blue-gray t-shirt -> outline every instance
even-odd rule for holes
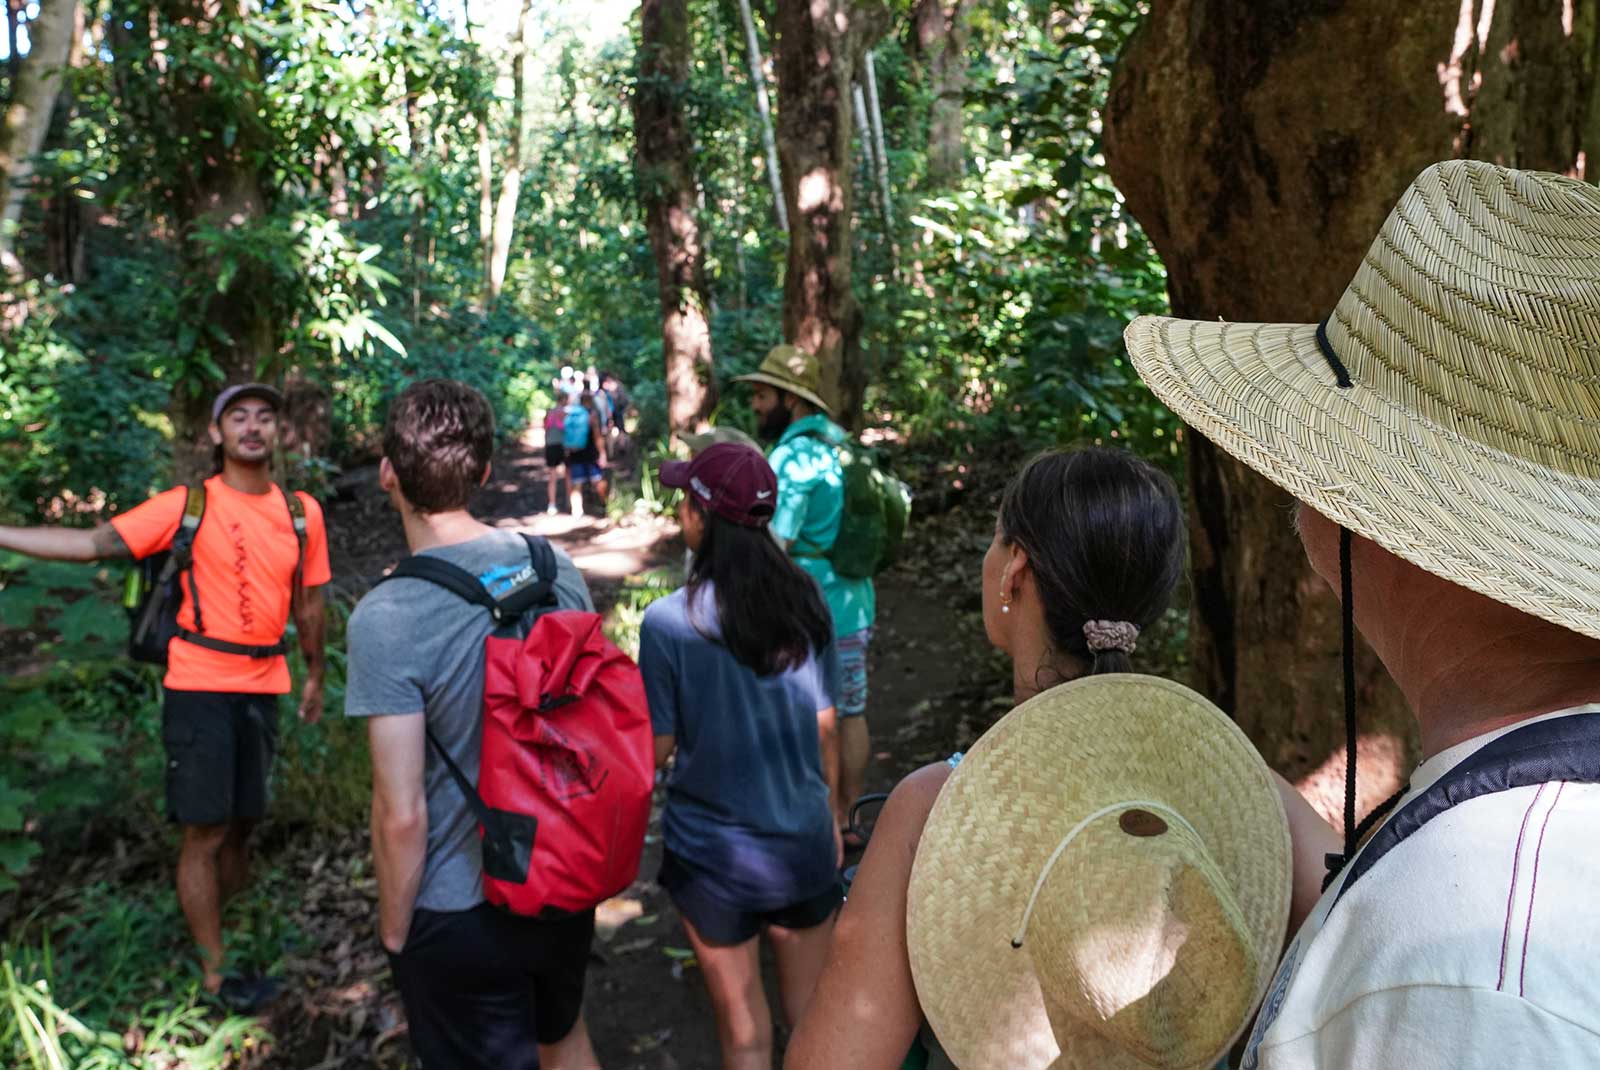
[[[837,704],[839,661],[832,643],[798,668],[764,677],[738,661],[722,642],[713,588],[708,581],[690,598],[688,587],[650,605],[642,623],[639,660],[655,734],[675,736],[676,758],[667,782],[668,796],[662,820],[665,845],[735,909],[750,911],[777,910],[823,893],[837,878],[831,809],[821,767],[817,713]]]
[[[495,630],[487,610],[429,582],[411,577],[381,583],[360,600],[347,625],[346,717],[421,716],[466,776],[476,783],[482,736],[485,641]],[[426,747],[424,774],[428,823],[426,860],[415,907],[436,911],[463,911],[483,901],[480,838],[469,802],[431,747]],[[422,551],[470,571],[497,597],[529,566],[530,554],[522,537],[513,531],[494,531],[465,542]],[[566,554],[556,548],[557,570],[555,589],[560,609],[593,611],[584,578]],[[527,618],[515,627],[518,634],[527,634]]]

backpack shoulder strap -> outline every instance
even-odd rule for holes
[[[1557,781],[1600,784],[1600,713],[1585,713],[1553,718],[1510,731],[1481,748],[1395,812],[1372,837],[1350,865],[1350,872],[1335,898],[1334,909],[1341,897],[1388,853],[1429,822],[1459,804],[1484,795]]]
[[[170,556],[163,574],[181,572],[186,575],[190,596],[196,632],[204,632],[201,604],[193,570],[193,545],[206,510],[207,496],[205,487],[202,483],[187,487],[184,510],[178,529],[174,536]]]
[[[180,558],[179,568],[189,567],[193,543],[205,512],[207,501],[206,488],[201,484],[186,487],[185,504],[178,529],[174,535],[171,549],[174,557]]]
[[[479,822],[487,830],[494,826],[494,816],[482,797],[429,727],[424,723],[426,740],[433,748],[446,767],[449,774],[463,794]]]
[[[298,600],[303,589],[303,575],[304,561],[307,538],[307,521],[303,503],[298,494],[289,490],[280,484],[276,484],[280,493],[284,499],[291,518],[291,523],[297,539],[297,559],[294,574],[292,598]]]
[[[464,600],[488,609],[497,623],[503,623],[503,612],[499,604],[478,579],[466,570],[432,555],[416,554],[402,560],[381,582],[402,578],[422,580],[449,591]]]
[[[498,603],[507,620],[517,619],[536,608],[555,608],[558,604],[555,588],[558,566],[554,551],[545,538],[521,533],[529,553],[532,574],[500,599]]]

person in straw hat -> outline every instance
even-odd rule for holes
[[[1298,498],[1297,526],[1312,567],[1340,593],[1346,620],[1346,720],[1354,739],[1349,640],[1356,627],[1390,670],[1418,723],[1424,760],[1374,831],[1354,826],[1355,747],[1350,747],[1344,844],[1327,829],[1328,886],[1287,951],[1243,1056],[1247,1070],[1334,1067],[1481,1068],[1600,1066],[1600,918],[1592,908],[1600,870],[1600,572],[1600,189],[1564,177],[1454,160],[1430,167],[1405,191],[1340,300],[1321,324],[1241,324],[1142,317],[1127,329],[1127,345],[1144,382],[1193,428]]]
[[[868,693],[867,652],[876,615],[875,590],[872,579],[841,576],[827,557],[839,536],[844,513],[844,477],[836,448],[848,435],[831,417],[831,407],[820,395],[820,370],[815,356],[792,345],[778,345],[770,351],[757,371],[734,380],[751,384],[751,406],[759,421],[758,436],[775,444],[767,457],[779,480],[777,509],[770,528],[798,564],[820,584],[830,613],[844,675],[839,712],[842,763],[836,820],[844,833],[848,804],[861,794],[871,749],[866,713]]]
[[[1184,567],[1183,509],[1168,477],[1120,449],[1050,452],[1031,461],[1006,489],[982,572],[983,615],[988,639],[1013,659],[1013,694],[1024,705],[989,734],[964,762],[959,755],[915,772],[895,788],[878,821],[837,928],[818,991],[788,1050],[788,1070],[895,1070],[915,1041],[932,1051],[932,1066],[1016,1070],[1047,1066],[1060,1046],[1039,994],[1064,977],[1029,989],[1026,1005],[1013,1002],[1034,970],[1034,956],[1011,950],[1025,903],[1052,849],[1082,818],[1109,802],[1146,795],[1117,763],[1087,767],[1096,740],[1072,727],[1080,710],[1111,717],[1125,697],[1131,706],[1115,738],[1139,738],[1173,754],[1139,753],[1158,776],[1190,773],[1186,763],[1219,738],[1230,769],[1251,768],[1242,784],[1269,783],[1265,769],[1200,700],[1159,684],[1063,700],[1055,697],[1070,680],[1129,671],[1140,632],[1164,612]],[[969,772],[991,806],[1006,812],[980,834],[961,826],[943,800]],[[1285,933],[1275,908],[1249,917],[1277,921],[1265,944],[1250,952],[1257,965],[1217,980],[1252,997],[1271,969]],[[1191,812],[1190,798],[1230,797],[1241,785],[1208,769],[1185,781],[1186,797],[1162,796],[1213,839],[1219,827]],[[1244,1022],[1208,1020],[1181,1053],[1223,1044]],[[1282,821],[1280,806],[1251,787],[1247,803],[1262,834]],[[1157,913],[1126,914],[1126,930],[1147,941],[1129,955],[1149,953]],[[1019,779],[992,755],[1015,752],[1046,760]],[[1041,960],[1053,972],[1061,948],[1035,926]],[[1073,854],[1053,871],[1075,883],[1089,873]],[[1174,709],[1174,720],[1144,728],[1141,717]],[[948,870],[984,879],[951,883],[931,875]],[[1006,908],[988,896],[1002,889],[1014,898]],[[1130,903],[1136,891],[1117,885],[1110,890]],[[1229,844],[1206,850],[1238,860]],[[1102,1045],[1084,1039],[1082,1053],[1101,1053]],[[977,1038],[970,1027],[986,1019],[987,1036]],[[917,943],[936,929],[944,932],[930,944]],[[1277,900],[1252,900],[1254,912]],[[1048,899],[1064,889],[1051,879]]]

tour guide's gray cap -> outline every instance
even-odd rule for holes
[[[280,391],[267,384],[253,382],[234,385],[226,388],[217,396],[212,409],[212,422],[219,422],[222,415],[233,403],[250,398],[257,398],[267,401],[276,409],[281,409],[283,405],[283,397]]]

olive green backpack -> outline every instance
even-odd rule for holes
[[[833,446],[840,463],[843,477],[844,501],[840,529],[833,546],[824,554],[840,577],[857,579],[871,578],[887,568],[897,556],[909,520],[912,498],[910,487],[892,474],[879,452],[852,440],[833,443],[818,434],[809,436]]]

